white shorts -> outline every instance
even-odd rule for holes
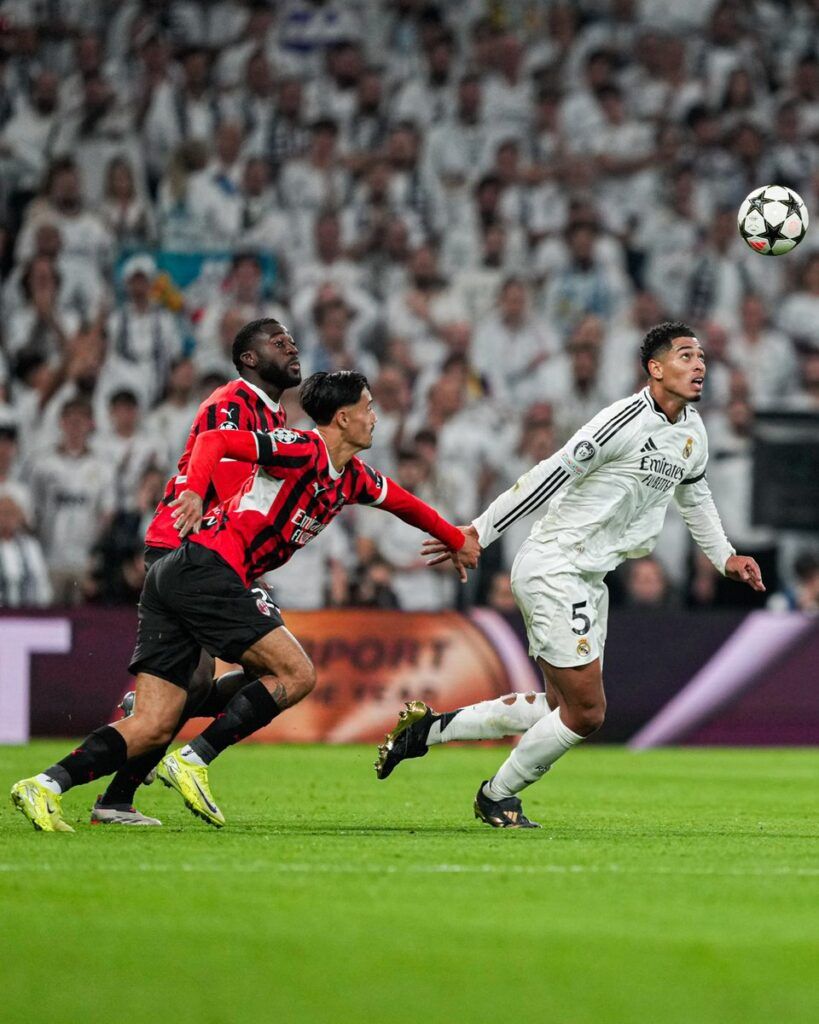
[[[530,538],[525,541],[516,557],[511,570],[511,584],[516,601],[525,621],[530,655],[557,667],[572,667],[590,663],[599,657],[602,661],[607,629],[608,591],[604,581],[604,573],[582,573],[570,564],[554,542],[534,541]]]

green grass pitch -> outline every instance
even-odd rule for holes
[[[512,1020],[558,1024],[787,1024],[819,1021],[819,832],[815,752],[670,750],[637,755],[613,747],[575,750],[525,796],[524,809],[544,826],[540,831],[494,831],[472,819],[473,792],[503,754],[495,748],[436,749],[424,760],[405,764],[385,783],[374,779],[372,748],[244,746],[225,755],[211,771],[212,786],[229,822],[219,833],[197,821],[159,784],[141,791],[139,806],[166,822],[162,829],[89,828],[85,814],[98,787],[75,790],[64,799],[67,820],[79,824],[76,836],[36,834],[3,796],[0,824],[0,1017],[14,1024],[148,1024],[234,1024],[238,1022],[490,1022]],[[0,784],[5,788],[64,754],[66,744],[39,742],[27,748],[0,748]]]

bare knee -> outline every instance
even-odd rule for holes
[[[315,668],[313,664],[309,659],[305,659],[303,663],[291,675],[287,685],[288,693],[294,696],[298,694],[297,700],[301,700],[312,692],[316,685],[317,678]]]
[[[292,706],[302,700],[312,692],[316,684],[316,670],[311,660],[306,657],[285,667],[277,666],[275,675],[271,672],[262,676],[261,681],[265,686],[282,709]]]
[[[137,712],[127,723],[127,734],[126,739],[132,756],[139,752],[159,747],[167,746],[173,738],[177,719],[172,720],[146,714],[141,715]],[[123,723],[122,732],[126,733],[126,723]]]
[[[572,705],[561,712],[561,718],[565,715],[564,724],[581,736],[589,736],[598,730],[602,725],[605,719],[606,704],[605,699],[586,703]]]

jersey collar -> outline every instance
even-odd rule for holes
[[[280,412],[280,404],[271,399],[263,390],[246,379],[242,378],[244,384],[248,387],[258,396],[259,396],[268,408],[275,413]]]
[[[333,465],[325,439],[318,430],[314,428],[312,431],[321,441],[327,457],[327,462],[328,472],[332,480],[339,480],[343,474],[343,470],[339,471]]]
[[[675,425],[688,419],[688,407],[684,405],[680,419],[674,423],[670,421],[665,413],[655,400],[651,394],[648,386],[646,386],[641,393],[649,409],[663,420],[671,425]]]

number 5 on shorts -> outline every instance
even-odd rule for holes
[[[573,625],[571,631],[577,635],[584,635],[590,630],[591,624],[590,618],[580,610],[587,606],[587,600],[572,604],[572,614],[571,614]],[[580,622],[580,629],[576,624]]]

